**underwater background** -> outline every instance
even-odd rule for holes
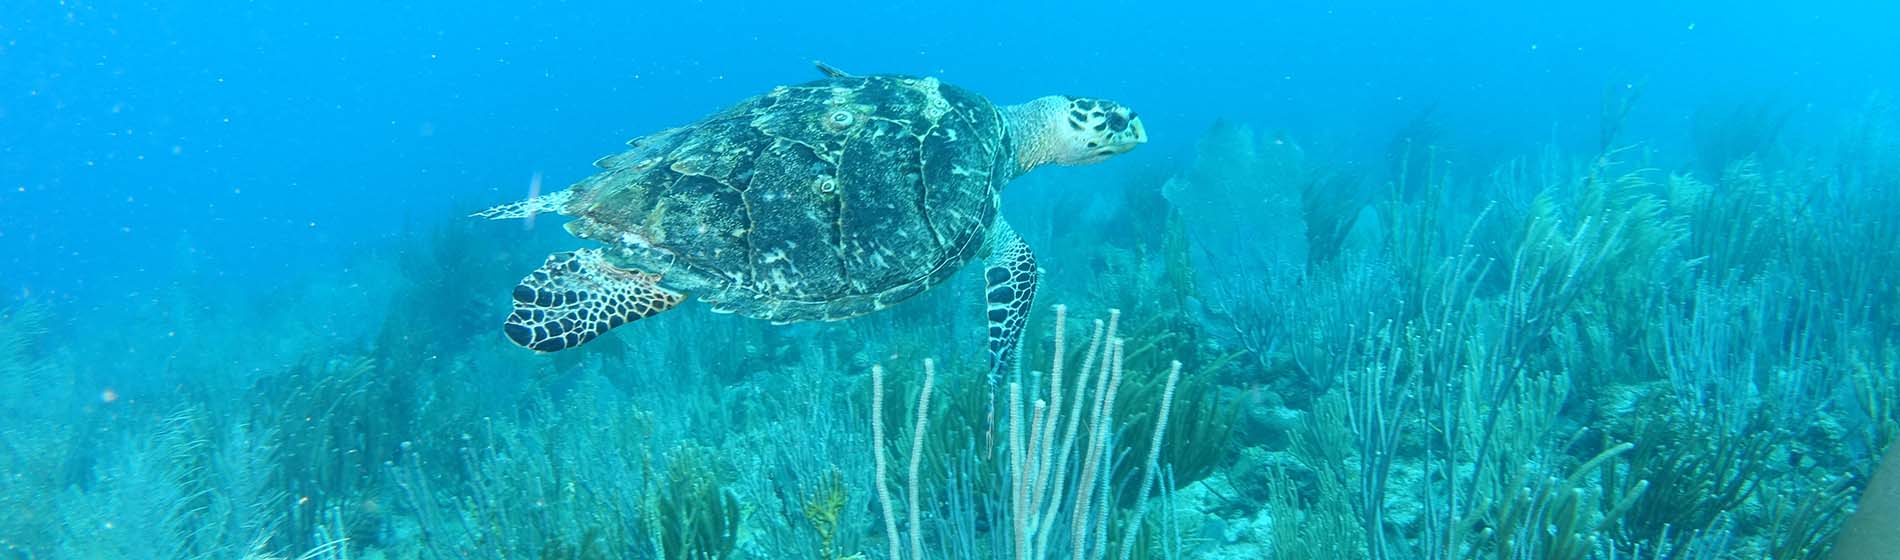
[[[291,3],[25,2],[0,4],[0,558],[778,558],[1825,559],[1900,425],[1900,46],[1900,5],[1886,2],[1290,3]],[[1004,212],[1045,269],[1012,401],[987,384],[981,276],[976,270],[888,310],[844,322],[771,325],[694,305],[623,327],[582,348],[543,356],[510,345],[500,329],[514,283],[549,253],[584,246],[552,221],[488,222],[467,214],[579,181],[630,138],[691,122],[775,86],[817,80],[816,59],[851,72],[933,76],[1008,105],[1055,93],[1112,99],[1140,111],[1150,142],[1098,166],[1037,170],[1003,192]]]

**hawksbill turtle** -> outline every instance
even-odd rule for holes
[[[509,220],[549,212],[576,217],[564,225],[573,236],[604,245],[551,255],[515,287],[503,331],[512,343],[544,353],[585,345],[608,330],[673,308],[691,294],[719,311],[778,322],[846,319],[885,308],[946,281],[971,259],[983,258],[992,380],[1013,363],[1040,273],[1031,250],[999,214],[1000,191],[1011,180],[1044,164],[1087,165],[1127,152],[1148,139],[1136,112],[1109,100],[1051,95],[1017,105],[999,106],[974,92],[932,78],[897,75],[851,75],[819,63],[824,78],[799,85],[778,87],[694,123],[633,139],[626,150],[594,162],[602,171],[559,191],[479,212],[478,217]]]

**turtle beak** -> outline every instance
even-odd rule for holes
[[[1126,123],[1116,129],[1107,141],[1111,145],[1115,147],[1114,153],[1125,153],[1148,141],[1144,124],[1136,114],[1123,108],[1119,110],[1116,116],[1110,120],[1111,126],[1116,125],[1118,120]]]

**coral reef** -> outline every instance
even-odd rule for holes
[[[1459,145],[1457,115],[1423,111],[1372,155],[1230,121],[1213,126],[1185,161],[1080,189],[1052,177],[1014,192],[1007,212],[1043,254],[1045,303],[1032,317],[1022,372],[994,387],[984,381],[979,279],[965,277],[885,312],[838,323],[772,325],[703,313],[666,314],[575,351],[545,357],[511,349],[496,330],[513,267],[563,242],[556,236],[478,228],[454,219],[413,227],[364,250],[335,272],[268,286],[237,285],[181,261],[175,290],[124,309],[89,309],[30,297],[6,302],[0,317],[0,554],[10,558],[99,557],[196,558],[877,558],[1821,559],[1900,427],[1900,113],[1878,97],[1834,138],[1817,145],[1783,133],[1793,116],[1770,102],[1700,112],[1685,154],[1631,141],[1636,91],[1612,89],[1591,152],[1545,146],[1503,161]],[[1066,316],[1104,318],[1079,330]]]

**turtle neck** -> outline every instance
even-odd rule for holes
[[[1060,147],[1056,143],[1060,137],[1056,128],[1068,122],[1063,116],[1069,105],[1069,100],[1061,96],[1046,96],[1022,104],[1005,106],[998,108],[1014,148],[1017,166],[1016,176],[1020,176],[1041,165],[1057,161]]]

